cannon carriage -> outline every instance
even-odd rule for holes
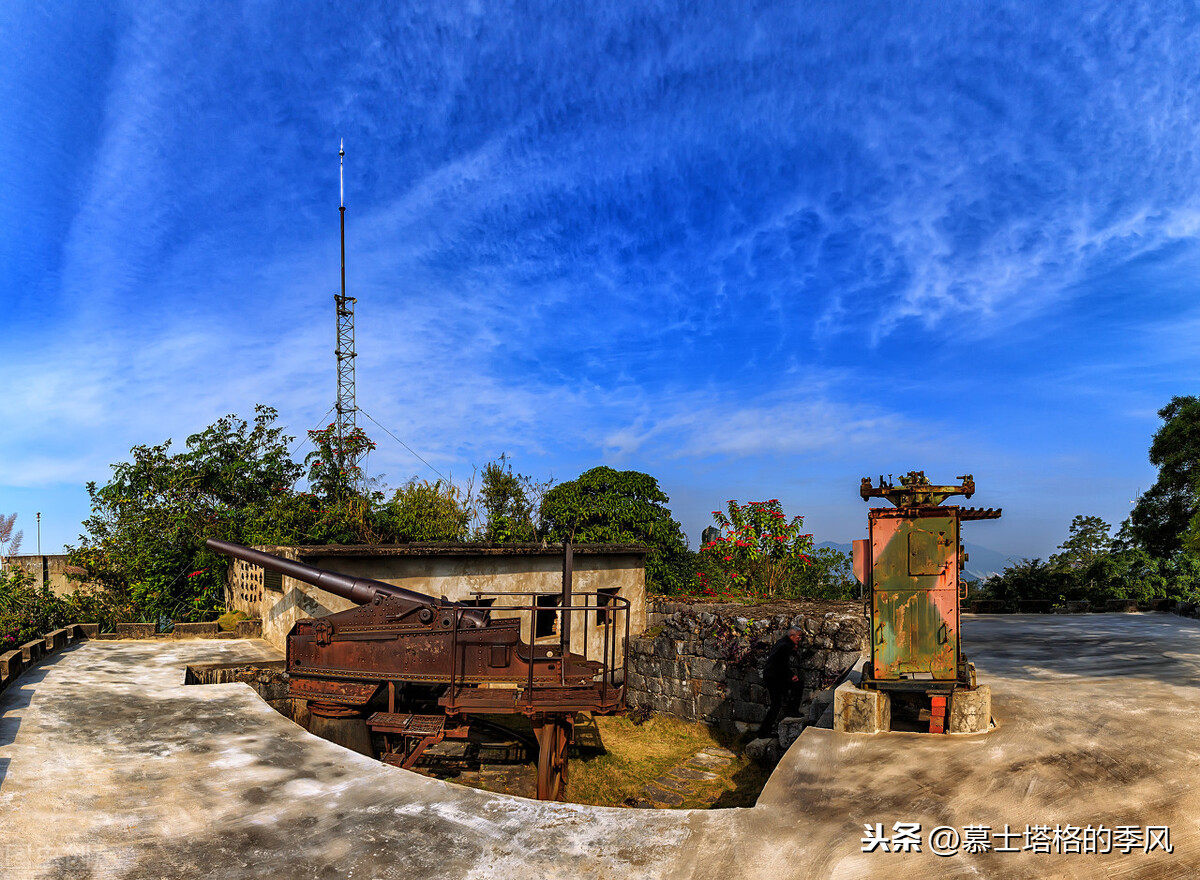
[[[306,700],[315,723],[348,732],[364,752],[373,740],[383,742],[379,756],[387,763],[411,769],[428,747],[445,739],[466,739],[473,725],[483,726],[487,715],[526,715],[538,742],[538,799],[562,799],[567,781],[567,754],[577,713],[612,714],[625,710],[623,678],[629,639],[629,600],[615,595],[572,592],[572,545],[563,545],[563,579],[557,644],[522,641],[522,617],[547,613],[532,593],[504,593],[528,602],[496,610],[423,594],[380,581],[333,572],[213,538],[206,544],[213,550],[309,584],[355,603],[356,607],[322,617],[298,620],[287,636],[285,655],[290,697]],[[590,613],[603,621],[602,651],[595,657],[570,651],[572,622]],[[478,593],[477,602],[500,594]]]

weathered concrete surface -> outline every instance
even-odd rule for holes
[[[893,732],[864,737],[808,728],[778,766],[755,808],[789,812],[802,838],[799,877],[885,877],[901,869],[906,877],[1192,878],[1200,873],[1200,622],[1161,614],[1068,616],[964,616],[964,648],[976,664],[981,682],[990,685],[996,729],[984,734],[948,736]],[[882,823],[888,833],[896,821],[921,823],[926,834],[936,826],[986,825],[1023,831],[1026,825],[1169,825],[1174,852],[1097,855],[1014,853],[961,854],[941,859],[931,854],[861,853],[864,824]]]
[[[600,809],[540,803],[457,787],[393,769],[324,743],[274,713],[243,684],[182,687],[183,667],[191,662],[233,662],[268,653],[259,642],[89,642],[66,650],[25,675],[0,698],[1,877],[472,877],[852,878],[1057,877],[1188,878],[1200,876],[1200,752],[1194,727],[1200,716],[1200,622],[1163,615],[1016,616],[965,619],[965,643],[992,693],[997,729],[977,736],[937,736],[897,733],[857,737],[809,727],[785,756],[755,809],[693,812]],[[863,823],[921,822],[925,834],[935,826],[1057,824],[1169,825],[1175,851],[1107,855],[978,854],[862,853]]]
[[[985,732],[989,729],[991,717],[991,685],[983,684],[972,690],[957,689],[950,695],[949,714],[946,730],[951,733],[978,733]]]
[[[851,734],[874,734],[884,731],[889,731],[891,726],[891,706],[889,694],[880,691],[860,689],[847,680],[836,688],[834,696],[834,730],[840,733]]]

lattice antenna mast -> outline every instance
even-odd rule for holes
[[[335,296],[337,323],[336,329],[337,337],[337,377],[336,426],[340,450],[345,450],[345,438],[352,434],[356,426],[355,371],[354,361],[356,356],[355,347],[354,308],[357,299],[346,295],[345,250],[344,158],[344,141],[339,142],[339,179],[341,242],[341,293]],[[357,465],[357,460],[343,459],[343,466],[349,471]]]

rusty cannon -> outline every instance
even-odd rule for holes
[[[922,694],[930,697],[929,732],[942,732],[948,696],[958,687],[972,689],[976,686],[974,666],[962,651],[960,635],[960,601],[967,596],[959,575],[968,557],[960,543],[960,524],[964,521],[1000,518],[1002,510],[943,506],[943,502],[957,494],[970,498],[976,489],[972,475],[962,475],[956,485],[932,485],[922,471],[913,471],[893,482],[880,477],[877,486],[868,478],[861,480],[860,493],[864,501],[883,497],[894,506],[869,510],[867,539],[854,541],[854,571],[868,591],[872,650],[870,661],[863,669],[862,688]]]
[[[330,571],[228,542],[210,539],[205,543],[213,550],[298,580],[353,602],[358,606],[322,617],[297,620],[286,638],[289,697],[305,700],[314,720],[358,733],[357,748],[377,754],[385,762],[410,770],[428,747],[445,739],[467,739],[473,725],[489,725],[484,715],[525,715],[533,728],[538,754],[537,797],[546,800],[563,799],[567,780],[567,755],[577,713],[612,714],[625,710],[623,678],[629,643],[629,603],[621,596],[572,592],[572,545],[563,546],[563,581],[557,643],[534,642],[533,615],[547,613],[532,593],[476,593],[478,605],[433,597],[380,581]],[[571,652],[571,618],[590,612],[604,620],[603,650],[597,659]],[[501,608],[480,607],[483,595],[527,599],[527,604]],[[522,640],[523,623],[531,639]],[[623,624],[624,639],[616,638]]]

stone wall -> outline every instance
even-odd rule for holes
[[[68,564],[68,557],[63,554],[44,554],[40,555],[19,555],[0,558],[0,567],[6,570],[21,569],[31,576],[38,582],[44,581],[54,595],[65,596],[73,593],[82,585],[77,581],[69,579],[72,574],[79,575],[83,573],[81,569],[73,569]]]
[[[729,604],[691,604],[652,598],[648,603],[649,628],[643,636],[631,639],[626,699],[631,707],[645,708],[685,720],[702,721],[739,734],[760,724],[769,705],[769,698],[760,674],[770,648],[793,625],[802,631],[799,651],[804,689],[800,712],[806,713],[814,694],[840,680],[869,648],[867,623],[860,602],[778,602],[764,607]]]

